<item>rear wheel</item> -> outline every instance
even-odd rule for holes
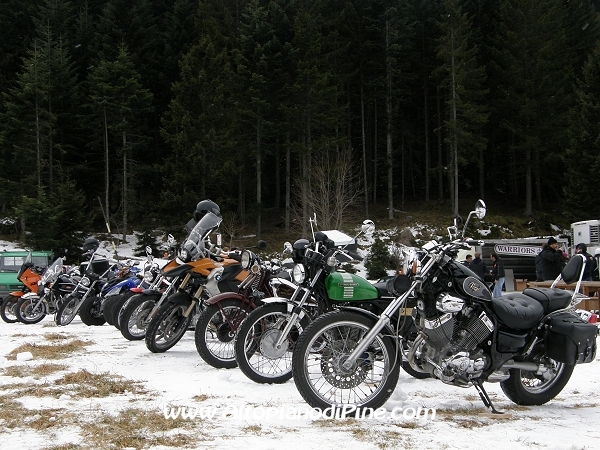
[[[9,295],[3,299],[0,305],[0,316],[4,322],[9,323],[14,323],[19,321],[16,315],[16,307],[18,302],[21,297],[17,297],[12,295]]]
[[[159,353],[164,352],[173,347],[179,341],[186,331],[192,319],[192,313],[185,317],[184,312],[188,309],[187,305],[172,303],[166,303],[158,312],[148,325],[145,336],[146,347],[153,353]]]
[[[79,309],[79,314],[81,319],[83,323],[89,326],[100,326],[107,322],[106,321],[103,315],[102,308],[102,298],[95,296],[88,296],[82,303]]]
[[[119,316],[120,330],[123,337],[131,341],[144,339],[149,322],[147,320],[150,313],[160,297],[160,294],[149,295],[145,294],[138,294],[130,298]]]
[[[279,348],[276,345],[290,319],[290,314],[287,310],[287,304],[278,303],[264,305],[254,310],[242,324],[236,337],[235,346],[236,360],[241,371],[249,378],[258,383],[282,383],[292,378],[292,354],[298,337],[311,321],[304,315],[293,327],[290,333]]]
[[[195,329],[195,342],[198,353],[205,362],[216,368],[232,368],[237,367],[235,352],[235,334],[251,309],[250,305],[237,299],[225,299],[216,304],[206,307],[197,321]]]
[[[28,298],[21,298],[17,303],[15,310],[16,317],[21,322],[27,324],[34,324],[40,322],[46,315],[46,311],[44,303],[38,296]]]
[[[547,370],[540,373],[527,371],[520,369],[510,369],[510,377],[500,383],[503,391],[508,398],[515,403],[521,405],[541,405],[547,403],[559,394],[568,382],[571,376],[575,366],[557,362],[547,357],[540,351],[535,358],[530,359],[532,362],[544,364]]]

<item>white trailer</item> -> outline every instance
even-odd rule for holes
[[[594,255],[596,249],[600,249],[600,220],[587,220],[576,222],[571,224],[571,233],[572,237],[571,246],[571,254],[575,254],[575,246],[580,243],[586,244],[588,253]]]

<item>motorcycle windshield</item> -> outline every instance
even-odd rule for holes
[[[48,266],[43,275],[41,279],[42,284],[46,284],[55,281],[62,272],[63,268],[63,258],[59,257],[49,266]]]
[[[182,249],[186,250],[191,260],[194,260],[203,255],[205,248],[205,240],[209,233],[219,226],[222,219],[214,214],[209,212],[196,224],[186,239],[182,247]]]

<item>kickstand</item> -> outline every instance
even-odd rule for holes
[[[489,396],[485,390],[480,380],[472,380],[474,386],[477,390],[484,404],[488,408],[490,408],[493,414],[504,414],[503,412],[496,410]]]

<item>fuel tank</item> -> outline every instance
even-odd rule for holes
[[[356,275],[345,272],[334,272],[327,275],[325,279],[325,284],[328,295],[331,300],[338,301],[359,301],[376,299],[379,297],[377,289],[370,283],[366,280]]]

